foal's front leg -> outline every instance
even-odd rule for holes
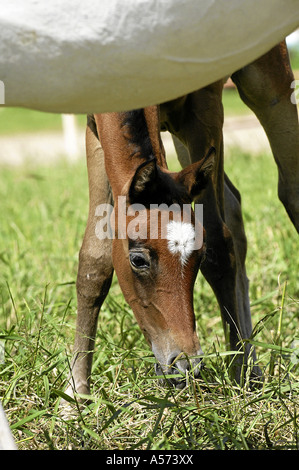
[[[113,272],[111,250],[112,244],[110,239],[99,239],[96,234],[96,209],[98,205],[112,203],[111,192],[104,165],[104,154],[99,141],[94,121],[90,116],[86,133],[86,145],[89,188],[89,215],[83,242],[80,252],[77,282],[77,294],[78,308],[73,360],[71,375],[67,392],[71,395],[75,392],[83,394],[90,394],[90,388],[89,380],[91,373],[92,359],[94,347],[98,316],[101,306],[110,288]]]
[[[201,267],[201,271],[211,286],[219,303],[227,345],[234,351],[242,352],[242,355],[236,355],[233,362],[232,374],[238,383],[242,383],[242,374],[243,366],[247,367],[250,357],[254,364],[256,360],[255,350],[247,343],[242,341],[250,338],[252,331],[252,325],[248,289],[248,281],[245,268],[246,246],[246,238],[244,233],[240,202],[229,186],[225,182],[225,221],[220,217],[215,200],[213,187],[208,188],[202,200],[204,211],[204,225],[206,232],[206,255]],[[261,377],[261,372],[257,365],[252,365],[251,372],[251,378]]]

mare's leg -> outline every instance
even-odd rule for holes
[[[285,43],[283,42],[271,50],[259,59],[232,75],[232,78],[236,84],[240,95],[243,100],[254,112],[260,121],[267,135],[278,169],[278,195],[294,225],[299,233],[299,132],[297,108],[290,98],[294,90],[291,86],[294,79],[291,69]]]
[[[236,350],[240,349],[240,340],[250,337],[252,331],[248,292],[248,284],[245,267],[246,249],[246,241],[238,192],[224,175],[223,164],[223,150],[222,131],[223,121],[222,98],[222,83],[219,82],[189,96],[184,108],[184,123],[178,135],[188,148],[192,163],[204,156],[211,145],[215,146],[217,153],[217,159],[213,181],[205,191],[199,202],[203,203],[203,221],[206,232],[206,242],[207,248],[205,260],[201,267],[202,272],[212,288],[217,298],[221,311],[224,329],[231,349]],[[241,366],[244,358],[237,355],[235,372],[236,380],[240,380]],[[250,353],[255,360],[255,353],[247,344],[244,348],[246,363]],[[260,375],[259,369],[254,366],[253,373]]]
[[[92,361],[99,310],[110,288],[113,272],[111,252],[112,240],[106,239],[102,240],[96,237],[96,224],[97,220],[95,216],[96,207],[100,204],[113,203],[104,164],[104,155],[98,138],[95,123],[89,115],[86,136],[86,146],[89,189],[89,215],[83,242],[79,256],[79,264],[77,280],[77,292],[78,310],[74,349],[74,357],[72,365],[72,374],[67,392],[71,394],[73,390],[83,394],[89,394],[89,380],[91,372]]]

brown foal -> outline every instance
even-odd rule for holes
[[[156,358],[158,374],[174,374],[170,382],[179,387],[184,386],[187,371],[196,377],[200,374],[202,352],[196,332],[193,304],[193,285],[199,269],[212,287],[219,304],[225,333],[230,349],[244,353],[236,355],[234,370],[235,377],[239,382],[243,366],[252,358],[251,374],[259,377],[261,373],[257,365],[254,348],[242,340],[250,338],[252,328],[245,263],[246,253],[246,239],[243,225],[239,193],[224,172],[223,149],[223,115],[222,98],[223,80],[170,102],[130,112],[89,115],[86,136],[87,159],[90,197],[89,217],[80,254],[77,284],[78,312],[71,380],[68,391],[88,394],[98,315],[102,304],[109,290],[114,269],[126,300],[132,309],[140,327]],[[278,194],[298,232],[299,230],[299,136],[297,108],[291,101],[293,75],[290,66],[284,41],[258,60],[231,75],[242,99],[256,114],[267,134],[279,172]],[[179,160],[184,169],[174,174],[168,170],[159,130],[167,130],[172,133]],[[115,238],[98,236],[96,209],[105,204],[115,204],[111,216]],[[138,231],[129,230],[135,214],[129,209],[139,203]],[[155,216],[158,221],[154,238],[149,232],[150,221]],[[203,206],[203,220],[196,218],[196,207]],[[189,219],[185,222],[183,207],[189,207]],[[195,233],[202,233],[201,243],[195,244]],[[125,215],[120,204],[124,199]],[[177,211],[168,211],[174,204]],[[163,227],[163,215],[167,216]]]

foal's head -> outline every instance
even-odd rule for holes
[[[125,207],[115,200],[116,237],[113,241],[113,262],[120,286],[128,303],[131,307],[142,330],[157,360],[156,373],[161,374],[185,374],[190,368],[195,376],[199,375],[201,350],[195,329],[195,319],[193,307],[193,287],[204,251],[203,228],[197,216],[197,206],[191,207],[192,202],[207,185],[213,165],[215,149],[211,149],[207,156],[199,162],[191,165],[177,174],[158,166],[155,159],[150,159],[140,164],[123,192],[126,202]],[[179,387],[184,385],[183,377],[175,377],[170,381]]]

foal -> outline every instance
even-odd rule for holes
[[[217,298],[230,348],[245,354],[236,356],[234,371],[236,379],[240,380],[242,365],[247,363],[249,355],[255,361],[255,350],[241,340],[251,337],[252,329],[245,264],[246,244],[239,194],[224,172],[222,127],[223,123],[222,93],[223,81],[218,81],[203,89],[162,105],[123,113],[113,113],[89,116],[86,137],[87,158],[90,194],[89,216],[83,243],[80,253],[77,284],[78,312],[71,385],[79,393],[88,394],[92,360],[99,310],[109,290],[114,268],[125,297],[156,357],[158,373],[176,373],[171,382],[178,387],[184,386],[184,381],[176,376],[179,370],[184,376],[191,368],[195,377],[199,375],[202,353],[196,332],[193,305],[193,286],[199,268],[210,284]],[[260,59],[232,75],[242,98],[258,116],[268,136],[279,171],[279,195],[295,226],[299,231],[299,138],[297,109],[290,101],[292,77],[285,43],[281,43]],[[153,214],[152,203],[163,207],[175,204],[181,209],[192,202],[203,204],[203,229],[192,208],[189,221],[184,222],[181,210],[178,219],[168,221],[164,238],[159,227],[157,239],[148,236],[148,222]],[[97,236],[95,212],[98,205],[114,202],[115,236],[113,240]],[[160,133],[161,129],[171,131],[183,170],[177,173],[168,172]],[[147,234],[143,237],[130,237],[127,231],[132,218],[129,214],[129,207],[137,203],[143,205],[146,217],[140,220],[140,230]],[[124,237],[119,235],[117,222],[120,214],[119,197],[125,197],[127,211],[124,220]],[[195,247],[195,233],[202,230],[202,243]],[[252,375],[260,376],[260,369],[255,364],[252,368]]]

